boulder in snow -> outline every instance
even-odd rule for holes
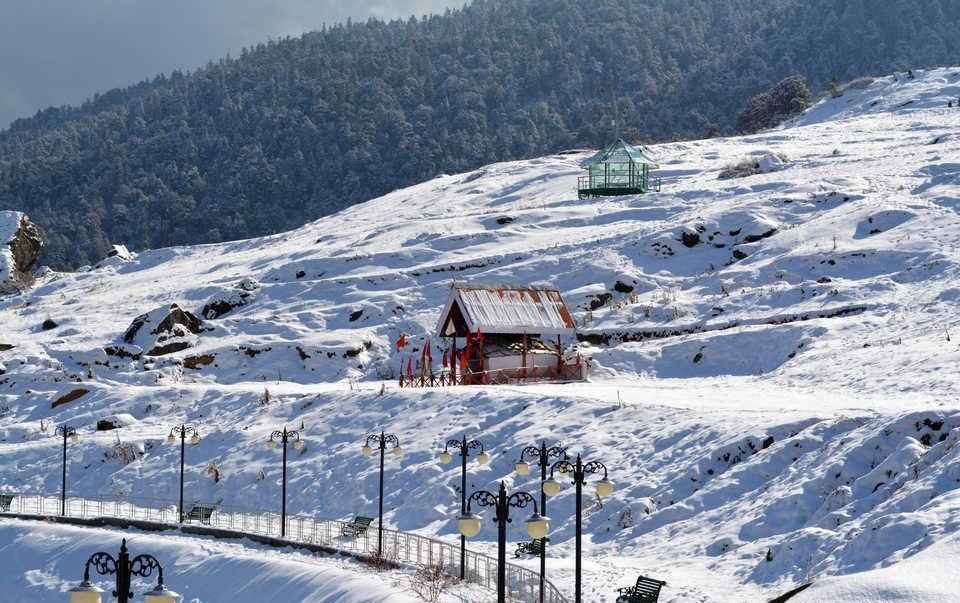
[[[176,303],[168,307],[158,308],[135,318],[123,336],[123,341],[146,351],[146,355],[157,356],[176,352],[195,346],[198,340],[198,335],[204,331],[202,321],[191,313],[182,309]]]
[[[36,267],[43,245],[43,241],[38,228],[23,213],[14,211],[0,211],[0,295],[4,294],[19,293],[32,285],[34,278],[32,271]]]

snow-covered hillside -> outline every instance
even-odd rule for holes
[[[228,244],[166,249],[113,257],[87,272],[46,275],[30,293],[0,299],[0,482],[7,490],[58,490],[58,442],[38,430],[42,418],[82,427],[71,465],[73,492],[174,498],[177,451],[161,442],[181,419],[201,424],[206,439],[188,450],[188,489],[195,499],[256,508],[277,507],[278,458],[261,444],[273,428],[304,425],[309,447],[291,461],[291,512],[344,518],[376,507],[375,467],[358,454],[361,437],[382,428],[399,435],[409,456],[387,471],[389,525],[454,539],[458,472],[435,462],[438,443],[465,432],[481,439],[496,456],[470,479],[475,487],[490,487],[501,479],[534,491],[536,484],[509,475],[519,449],[545,437],[607,464],[619,492],[601,508],[588,502],[587,601],[606,601],[641,573],[668,580],[664,601],[761,601],[812,580],[896,565],[957,532],[960,519],[958,340],[960,285],[960,108],[947,107],[960,96],[960,67],[862,82],[778,130],[754,136],[667,144],[650,148],[661,164],[662,193],[596,200],[576,200],[576,178],[587,151],[495,165],[401,190],[283,235]],[[581,352],[591,360],[590,383],[397,391],[392,379],[380,384],[401,365],[390,344],[402,332],[418,343],[432,331],[452,280],[549,283],[562,290],[581,327]],[[572,587],[572,500],[568,491],[549,505],[554,527],[548,572],[566,592]],[[161,319],[173,304],[206,320],[161,342],[144,329],[125,337],[136,316]],[[124,466],[109,455],[117,438],[142,445],[143,456]],[[825,600],[854,581],[839,576],[806,591],[807,600]],[[116,432],[93,433],[98,418],[130,414],[134,423]],[[474,545],[492,551],[497,533],[488,525]]]

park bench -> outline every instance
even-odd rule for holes
[[[2,494],[0,497],[0,512],[7,512],[10,510],[12,501],[15,495],[9,494]]]
[[[544,539],[535,539],[529,542],[522,542],[518,543],[515,553],[515,557],[518,558],[525,554],[534,555],[540,555],[544,549]]]
[[[666,585],[666,582],[640,576],[634,586],[617,589],[620,594],[616,601],[618,603],[655,603],[658,601],[661,588]]]
[[[214,508],[215,507],[204,505],[194,505],[185,516],[185,519],[191,521],[199,521],[204,524],[210,525],[210,521]]]
[[[352,521],[344,524],[341,529],[341,535],[355,537],[364,534],[372,523],[373,522],[373,518],[361,516],[356,516]]]

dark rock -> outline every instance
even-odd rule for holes
[[[681,236],[681,241],[686,247],[690,248],[694,247],[700,243],[700,234],[696,232],[684,231]]]
[[[54,408],[74,401],[89,393],[89,390],[82,388],[77,388],[65,394],[54,400],[51,407]]]
[[[41,325],[42,330],[46,331],[54,329],[58,327],[59,325],[57,322],[49,318],[46,318]]]
[[[634,291],[634,287],[625,283],[621,281],[617,281],[614,286],[614,290],[620,293],[628,294]]]
[[[214,363],[215,356],[208,354],[197,356],[192,356],[184,358],[182,362],[185,368],[196,370],[203,366],[207,366]]]
[[[306,276],[306,272],[302,270],[298,270],[295,276],[298,280],[303,278]]]
[[[770,237],[774,235],[778,232],[778,229],[774,228],[770,230],[760,234],[754,235],[747,235],[744,239],[744,243],[751,243],[759,241]]]
[[[97,421],[96,428],[97,431],[108,431],[117,429],[121,426],[108,419],[102,419]]]
[[[126,358],[134,360],[138,360],[142,355],[138,348],[131,349],[121,346],[109,346],[104,348],[104,351],[107,355],[120,358]]]
[[[0,244],[9,246],[11,253],[12,262],[6,259],[0,259],[0,294],[9,293],[18,293],[30,287],[34,280],[33,271],[37,264],[43,247],[43,241],[39,228],[30,221],[24,213],[8,211],[0,211]]]
[[[147,352],[147,355],[152,356],[160,356],[177,352],[182,351],[192,346],[188,341],[174,341],[169,343],[155,346],[151,350]]]
[[[14,348],[16,346],[9,344],[0,344],[0,352],[7,351]]]
[[[589,306],[590,310],[596,310],[606,305],[610,301],[612,300],[613,296],[611,293],[604,293],[596,296],[590,301]]]
[[[513,223],[516,219],[516,218],[509,216],[503,216],[496,219],[497,224],[501,225],[505,225]]]
[[[733,252],[733,257],[737,260],[742,260],[747,258],[748,254],[739,249],[734,249]]]
[[[827,276],[823,276],[817,279],[817,283],[824,284],[831,283],[832,281],[833,280],[829,277]]]
[[[354,322],[360,319],[363,315],[364,310],[360,309],[351,313],[349,316],[349,320],[350,322]]]

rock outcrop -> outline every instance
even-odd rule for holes
[[[31,222],[24,213],[12,211],[0,211],[0,295],[18,293],[30,287],[34,281],[33,271],[37,264],[44,244],[38,227]]]
[[[176,303],[170,306],[156,309],[135,318],[123,336],[124,343],[135,346],[150,356],[158,356],[178,352],[196,345],[199,335],[205,330],[201,320],[193,314],[180,308]],[[136,352],[125,347],[129,353]]]

